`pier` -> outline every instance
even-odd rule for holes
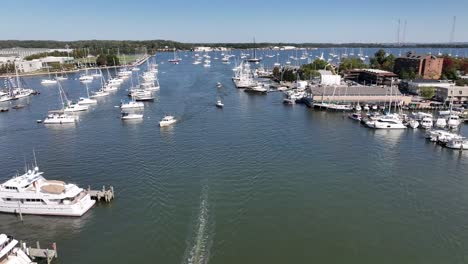
[[[52,243],[52,249],[45,249],[41,248],[39,243],[37,240],[36,245],[36,247],[27,247],[25,242],[20,242],[22,250],[33,260],[38,259],[45,260],[47,264],[49,264],[55,259],[58,257],[56,243]]]
[[[87,192],[91,197],[92,199],[97,201],[100,202],[100,201],[109,202],[114,199],[114,191],[113,186],[110,186],[107,190],[105,186],[103,186],[102,190],[91,190],[90,187],[88,187]]]

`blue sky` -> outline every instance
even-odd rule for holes
[[[398,19],[407,20],[406,41],[411,42],[449,42],[453,16],[457,16],[455,40],[468,42],[468,0],[447,0],[443,1],[429,0],[395,0],[391,1],[373,0],[328,0],[324,1],[298,0],[293,1],[281,0],[248,0],[225,1],[215,0],[168,0],[164,1],[140,0],[92,0],[59,0],[11,0],[0,3],[0,39],[42,39],[65,40],[96,39],[129,39],[133,40],[154,39],[166,39],[187,42],[251,42],[254,36],[260,42],[396,42]]]

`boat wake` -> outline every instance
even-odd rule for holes
[[[187,264],[207,264],[209,260],[211,246],[213,237],[212,233],[213,221],[210,221],[209,209],[208,198],[208,188],[203,188],[201,198],[197,221],[192,239],[189,241],[187,249],[190,250],[186,253],[187,257],[185,258]]]

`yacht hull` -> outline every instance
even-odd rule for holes
[[[19,208],[17,202],[2,202],[0,205],[0,213],[11,213],[18,214],[20,209],[22,214],[39,215],[60,216],[64,216],[79,217],[85,214],[96,202],[90,198],[89,193],[81,200],[72,205],[56,205],[34,204],[30,204],[22,203]]]

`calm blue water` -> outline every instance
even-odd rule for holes
[[[43,118],[48,110],[59,108],[58,89],[40,86],[40,77],[24,78],[29,85],[42,93],[23,102],[29,107],[0,114],[0,180],[4,181],[24,167],[24,159],[31,161],[33,147],[46,178],[70,181],[84,186],[114,185],[117,199],[108,205],[98,205],[82,218],[63,218],[27,216],[22,224],[15,216],[0,214],[0,231],[28,241],[40,240],[43,245],[56,241],[59,249],[59,263],[231,263],[467,263],[468,256],[468,152],[451,151],[425,141],[422,132],[409,129],[405,131],[372,131],[338,114],[314,111],[299,105],[283,106],[281,94],[251,95],[236,89],[231,82],[233,64],[225,65],[212,59],[212,67],[208,69],[192,64],[191,53],[178,65],[165,63],[173,54],[158,54],[161,89],[154,103],[146,104],[143,122],[123,123],[119,118],[119,110],[115,107],[126,95],[129,82],[113,95],[104,99],[90,111],[82,114],[77,126],[55,128],[37,124],[35,120]],[[67,80],[62,85],[72,99],[85,95],[85,88],[76,80]],[[157,124],[165,112],[175,115],[180,121],[172,128],[160,129]],[[223,98],[225,109],[218,109],[213,106],[218,96]],[[219,81],[225,86],[220,90],[214,86]],[[468,136],[468,127],[464,125],[461,132]],[[99,86],[96,81],[90,87],[94,90]]]

